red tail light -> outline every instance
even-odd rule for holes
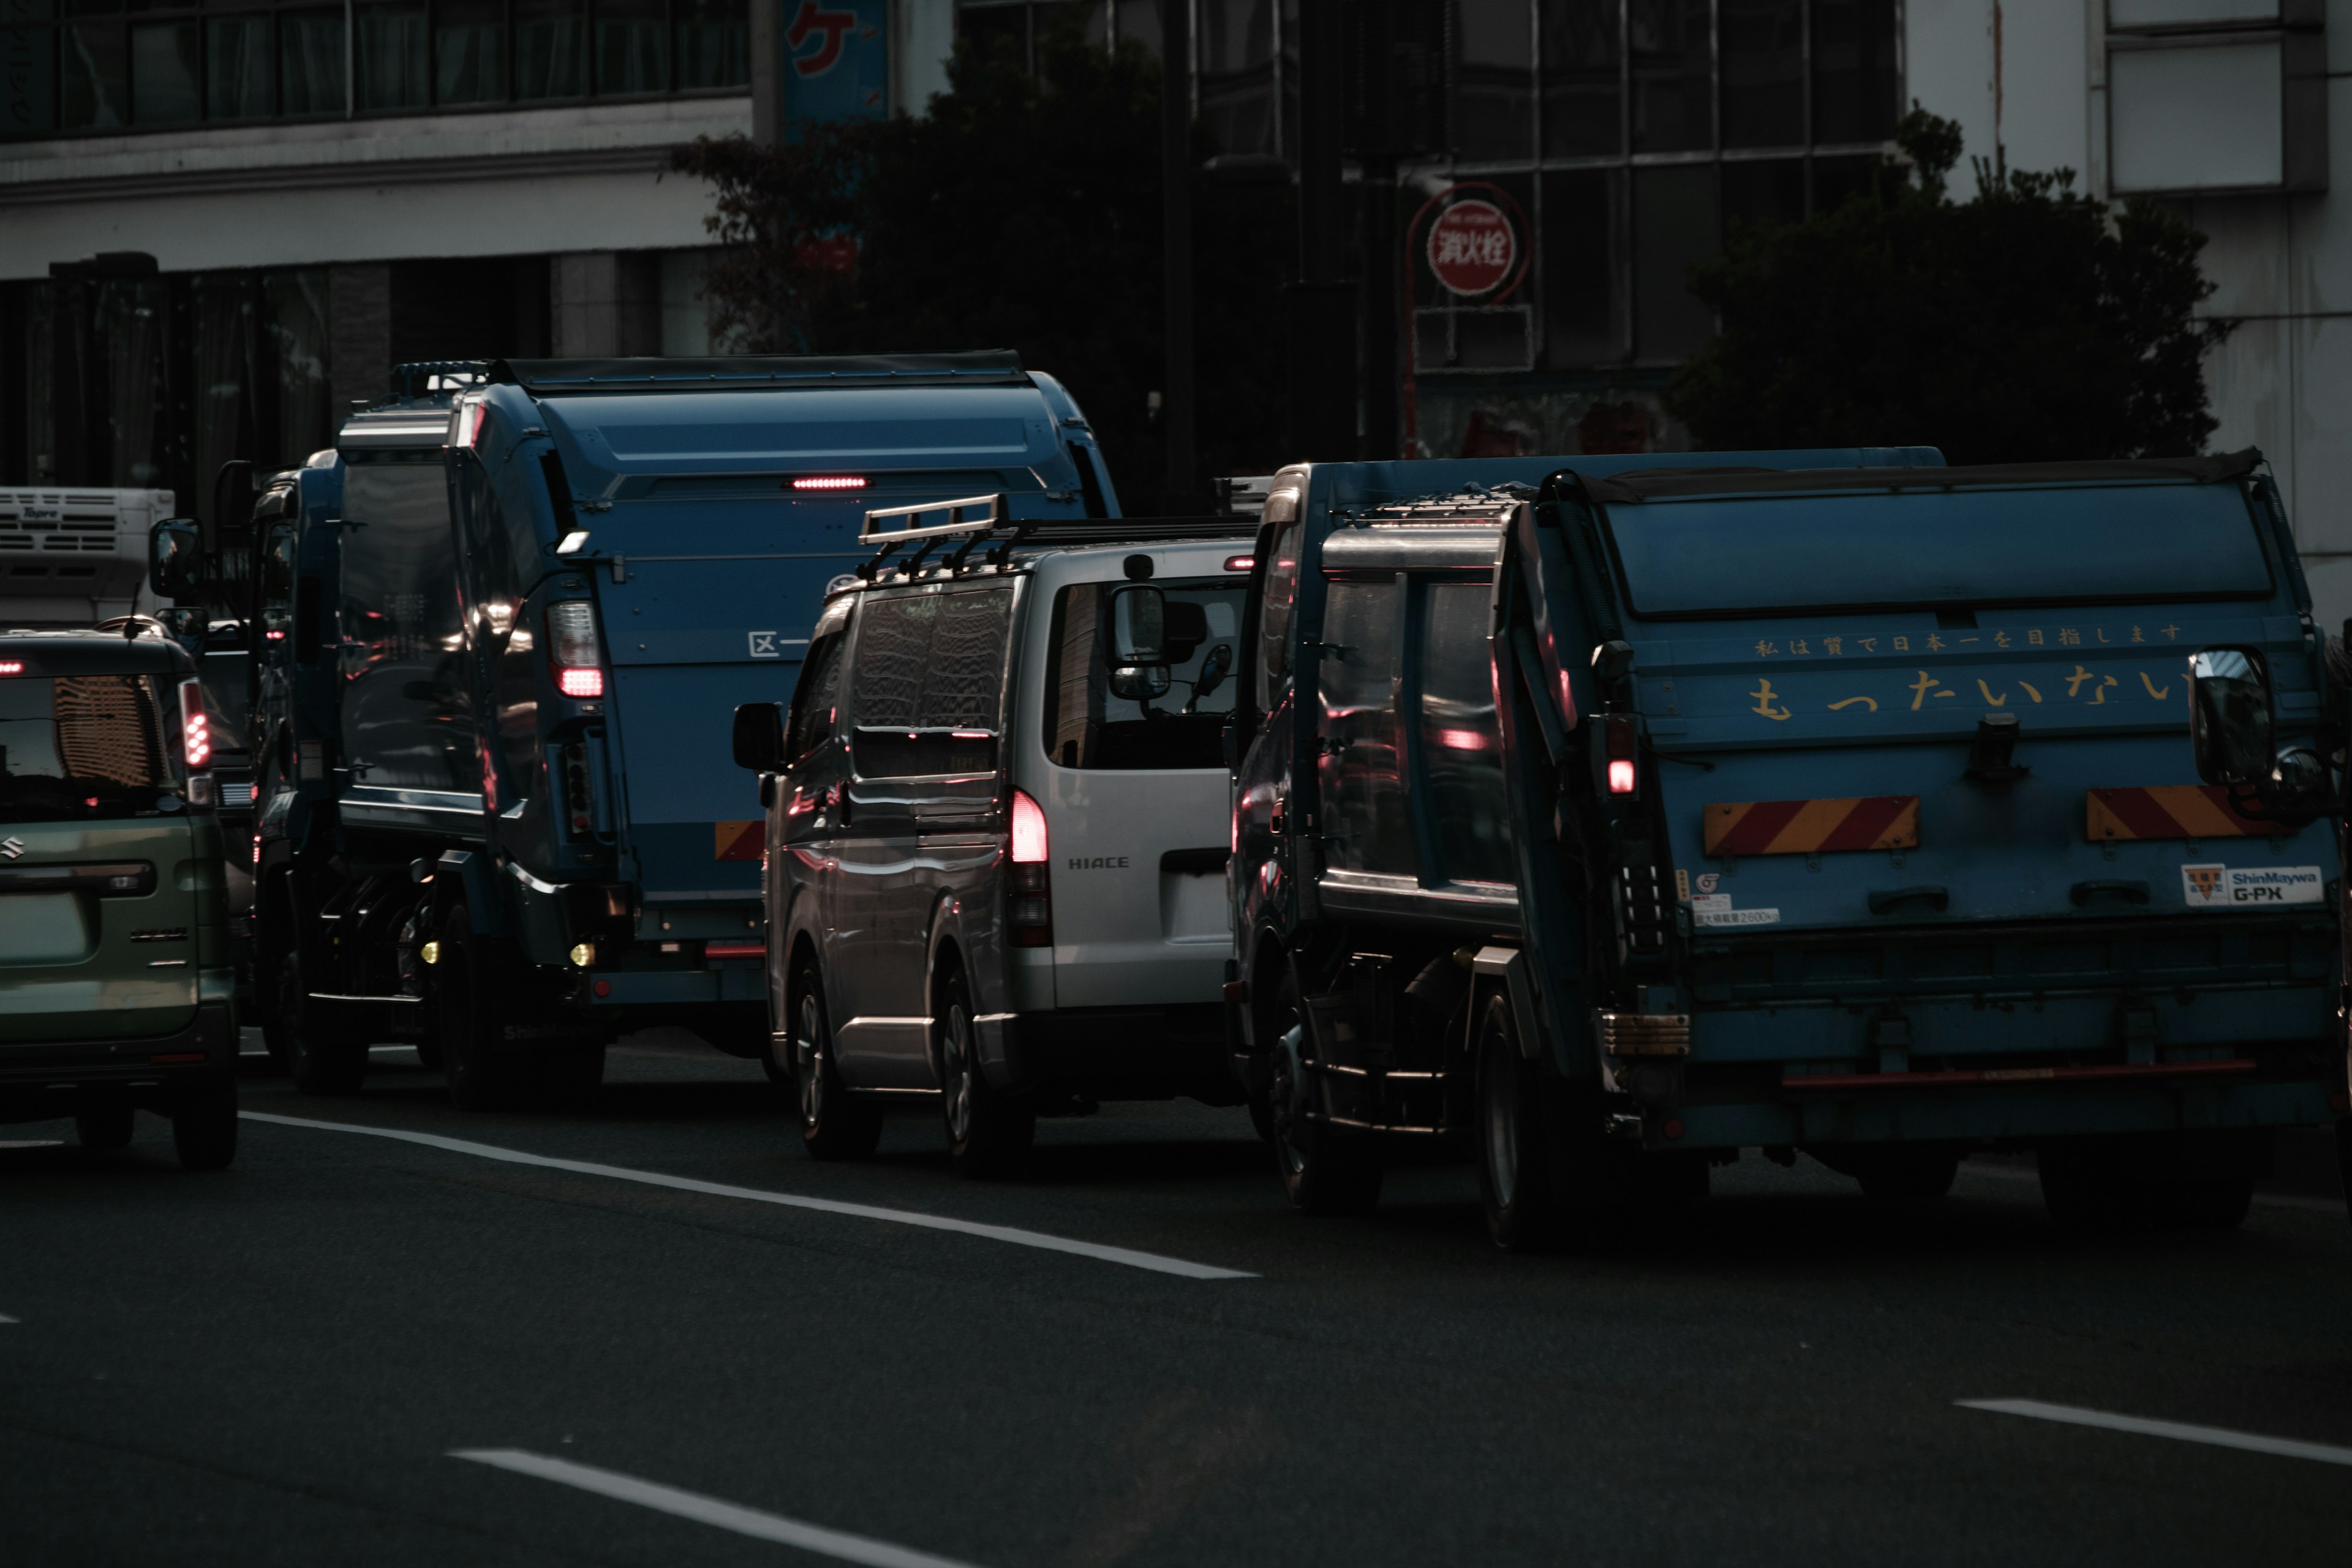
[[[583,700],[601,698],[604,694],[604,673],[600,667],[562,668],[558,674],[559,688],[566,697]]]
[[[476,447],[485,423],[486,408],[478,398],[462,401],[457,406],[455,444],[468,449]]]
[[[592,604],[585,600],[564,600],[549,606],[545,616],[549,652],[560,691],[566,697],[577,700],[599,699],[604,695],[604,673],[602,668],[601,645]]]
[[[187,768],[192,774],[208,768],[214,744],[209,732],[209,719],[200,681],[189,680],[182,683],[180,689],[183,724],[184,751]]]
[[[1051,914],[1047,823],[1041,806],[1023,791],[1013,792],[1011,817],[1011,864],[1007,887],[1007,921],[1011,944],[1017,947],[1050,947],[1053,943]]]
[[[1240,573],[1249,573],[1254,567],[1254,556],[1247,554],[1231,556],[1224,562],[1224,570],[1228,572]]]
[[[1636,763],[1637,737],[1633,721],[1630,716],[1613,715],[1606,720],[1607,769],[1608,789],[1612,795],[1629,795],[1636,793],[1638,781]]]
[[[867,483],[866,478],[852,476],[814,476],[793,479],[791,488],[799,491],[838,491],[862,489]]]

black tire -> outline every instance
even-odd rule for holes
[[[1507,997],[1491,996],[1480,1021],[1475,1057],[1475,1142],[1483,1214],[1489,1237],[1499,1249],[1516,1254],[1552,1246],[1559,1239],[1559,1217],[1551,1188],[1551,1169],[1533,1068],[1522,1054]]]
[[[291,1051],[286,1022],[278,1004],[281,982],[280,972],[291,956],[281,958],[275,963],[259,965],[256,986],[259,1026],[268,1059],[278,1071],[290,1071]]]
[[[788,1047],[793,1057],[792,1082],[803,1146],[810,1157],[822,1161],[855,1160],[870,1156],[880,1141],[883,1121],[879,1106],[852,1093],[841,1082],[835,1063],[829,1016],[819,974],[813,965],[804,965],[795,975],[791,994],[793,1025]]]
[[[1271,1139],[1286,1194],[1294,1209],[1305,1214],[1323,1215],[1365,1213],[1378,1203],[1384,1173],[1378,1147],[1369,1139],[1339,1134],[1308,1114],[1308,1090],[1292,1064],[1308,1059],[1304,1009],[1296,978],[1286,971],[1266,1019],[1272,1046],[1267,1098],[1275,1136]]]
[[[978,1055],[978,1037],[968,984],[959,966],[944,968],[935,986],[933,1046],[942,1095],[943,1121],[952,1163],[962,1176],[985,1179],[1014,1174],[1025,1162],[1034,1142],[1036,1117],[1034,1095],[1000,1089],[989,1084]]]
[[[1948,1196],[1954,1184],[1961,1154],[1958,1149],[1938,1144],[1892,1144],[1854,1151],[1854,1174],[1865,1196],[1876,1202],[1921,1203],[1937,1201]]]
[[[462,906],[452,910],[443,924],[436,981],[441,1052],[449,1099],[457,1108],[477,1111],[509,1109],[518,1102],[522,1077],[517,1060],[499,1048],[501,1014],[497,999],[496,978],[483,943],[472,934],[469,913]]]
[[[78,1142],[80,1148],[92,1152],[114,1152],[126,1148],[133,1139],[135,1110],[128,1101],[99,1104],[77,1114],[75,1118]]]
[[[286,1041],[288,1069],[297,1090],[305,1094],[338,1096],[357,1093],[364,1081],[368,1062],[367,1044],[325,1016],[309,1001],[304,970],[297,952],[288,952],[277,967],[276,1013]]]
[[[183,1168],[193,1171],[216,1171],[227,1168],[234,1161],[237,1146],[239,1123],[236,1091],[233,1083],[189,1096],[175,1106],[171,1115],[176,1153]]]

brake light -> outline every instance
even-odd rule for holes
[[[1224,563],[1224,569],[1228,572],[1247,573],[1253,569],[1255,563],[1253,555],[1244,554],[1229,557]]]
[[[213,744],[209,732],[209,719],[200,681],[189,680],[182,683],[180,689],[183,726],[184,752],[187,768],[192,774],[208,768]]]
[[[1045,817],[1039,805],[1024,792],[1016,789],[1013,795],[1012,817],[1012,858],[1014,864],[1045,864],[1048,859],[1048,834]]]
[[[25,667],[21,660],[0,660],[0,676],[12,676],[23,673]]]
[[[459,402],[457,412],[455,445],[469,449],[476,447],[486,421],[486,407],[478,398]]]
[[[1630,716],[1612,715],[1606,721],[1607,783],[1610,794],[1622,795],[1633,795],[1637,789],[1636,733],[1633,721]]]
[[[584,600],[565,600],[550,606],[546,613],[549,650],[559,689],[564,696],[577,700],[597,699],[604,695],[604,673],[602,668],[601,644],[591,603]]]
[[[815,476],[793,479],[791,488],[799,491],[839,491],[863,489],[867,482],[864,477],[845,476]]]

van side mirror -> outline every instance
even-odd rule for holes
[[[738,766],[762,773],[780,773],[784,765],[782,720],[780,705],[769,702],[742,704],[734,710],[732,731],[733,758]]]
[[[150,529],[149,553],[151,584],[159,599],[199,598],[202,591],[202,543],[199,524],[194,519],[172,518],[155,523]]]
[[[2275,764],[2273,696],[2260,657],[2248,649],[2219,648],[2200,650],[2189,658],[2191,750],[2200,777],[2207,784],[2235,786],[2268,784]]]

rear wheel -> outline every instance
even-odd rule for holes
[[[174,1148],[183,1168],[190,1170],[222,1170],[231,1165],[236,1151],[238,1130],[237,1095],[233,1083],[189,1096],[178,1103],[172,1112]]]
[[[1268,1099],[1274,1131],[1273,1142],[1286,1194],[1295,1210],[1314,1215],[1363,1213],[1377,1205],[1384,1175],[1379,1150],[1368,1138],[1351,1138],[1311,1116],[1310,1048],[1306,1038],[1304,1009],[1296,978],[1286,972],[1276,993],[1269,1019],[1273,1047]]]
[[[804,1149],[814,1159],[829,1161],[864,1158],[874,1152],[883,1129],[878,1107],[848,1092],[840,1081],[834,1059],[834,1045],[821,979],[813,964],[797,973],[792,992],[791,1071]]]
[[[488,969],[483,946],[471,931],[469,913],[462,907],[452,910],[443,927],[439,963],[436,965],[440,1045],[449,1099],[457,1107],[471,1110],[506,1110],[518,1099],[518,1065],[498,1049],[499,1012],[496,996],[495,976]]]
[[[1549,1168],[1532,1068],[1520,1051],[1507,998],[1490,997],[1480,1025],[1475,1067],[1477,1160],[1483,1212],[1490,1239],[1505,1252],[1529,1251],[1551,1243],[1558,1232],[1558,1216],[1549,1186]]]
[[[133,1137],[135,1111],[131,1103],[103,1103],[79,1113],[75,1117],[78,1142],[81,1148],[96,1152],[117,1152],[128,1146]]]
[[[299,951],[289,951],[277,966],[276,1012],[286,1042],[288,1067],[295,1088],[303,1094],[348,1096],[360,1090],[368,1066],[367,1045],[310,1001]]]
[[[1034,1096],[998,1089],[988,1083],[979,1055],[978,1041],[967,984],[960,968],[948,968],[939,979],[933,1032],[942,1093],[943,1115],[951,1160],[959,1173],[972,1178],[1012,1174],[1025,1161],[1034,1142],[1036,1117]]]

